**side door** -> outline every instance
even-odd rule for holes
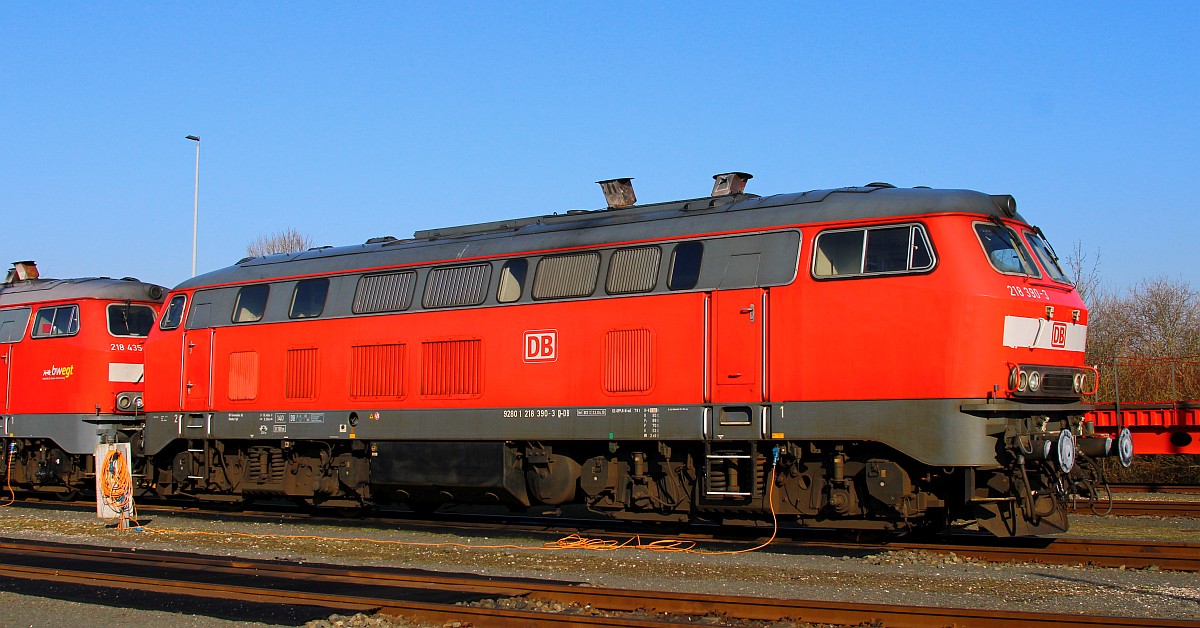
[[[197,293],[187,320],[182,342],[183,368],[182,375],[183,381],[181,405],[184,412],[202,412],[212,409],[213,345],[214,330],[212,326],[213,304],[208,296]]]
[[[23,338],[27,327],[31,309],[26,307],[7,310],[0,312],[0,412],[10,412],[12,392],[12,376],[15,345]]]
[[[711,350],[712,404],[734,403],[751,404],[763,401],[764,349],[765,290],[758,288],[714,291],[711,298]]]

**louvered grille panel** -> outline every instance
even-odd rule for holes
[[[285,385],[285,397],[289,399],[315,399],[317,390],[318,366],[318,350],[314,348],[287,350]]]
[[[633,293],[650,291],[655,287],[662,250],[655,246],[619,250],[614,252],[610,260],[608,275],[606,282],[606,291],[611,294]]]
[[[412,270],[403,272],[362,276],[357,285],[353,307],[353,312],[357,314],[406,310],[411,302],[412,290],[416,275]]]
[[[231,352],[228,377],[228,397],[231,401],[252,400],[257,397],[259,367],[258,354],[254,351],[247,351],[243,352]]]
[[[545,257],[539,262],[532,292],[534,299],[542,299],[580,297],[591,295],[595,288],[600,258],[596,252]]]
[[[422,305],[427,308],[434,308],[473,305],[481,303],[485,299],[490,267],[487,263],[476,265],[434,269],[429,273],[423,298]]]
[[[373,397],[403,397],[403,367],[406,348],[404,344],[376,345],[353,346],[352,353],[351,395],[356,398]]]
[[[640,393],[649,391],[652,385],[652,335],[648,329],[611,330],[606,334],[605,345],[605,391],[612,393]]]
[[[466,340],[427,342],[422,344],[423,361],[422,380],[422,396],[447,396],[479,395],[481,391],[481,341],[476,339]]]

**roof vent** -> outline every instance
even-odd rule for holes
[[[713,178],[715,181],[711,195],[715,197],[739,194],[743,192],[749,179],[754,176],[744,172],[732,172],[714,175]]]
[[[9,272],[5,283],[12,283],[15,281],[23,281],[27,280],[38,279],[40,275],[35,261],[18,261],[12,263],[13,267]]]
[[[612,209],[625,208],[635,205],[637,201],[631,182],[633,178],[617,178],[596,182],[601,186],[609,208]]]

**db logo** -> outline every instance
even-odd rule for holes
[[[1053,325],[1051,337],[1051,345],[1055,348],[1065,348],[1067,343],[1067,327],[1066,323],[1056,322]]]
[[[536,331],[525,331],[524,336],[524,358],[525,362],[555,361],[557,356],[557,330],[538,330]]]

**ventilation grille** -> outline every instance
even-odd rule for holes
[[[287,350],[286,371],[285,396],[288,399],[316,399],[318,372],[318,350],[314,348]]]
[[[656,284],[661,252],[658,246],[617,250],[612,254],[606,284],[606,291],[610,294],[618,294],[644,292],[652,290]]]
[[[580,253],[567,255],[549,256],[542,259],[538,265],[532,293],[535,299],[569,298],[587,296],[594,292],[600,258],[597,253]]]
[[[481,391],[481,340],[474,339],[448,341],[428,342],[422,344],[423,361],[422,384],[422,395],[435,397],[468,396],[478,395]]]
[[[474,305],[482,303],[486,296],[486,288],[489,277],[490,264],[480,264],[476,265],[434,269],[429,274],[422,303],[425,308],[435,308]]]
[[[610,330],[605,337],[605,390],[610,393],[643,393],[649,391],[652,385],[652,335],[648,329]]]
[[[403,397],[403,369],[405,354],[405,344],[386,344],[357,346],[352,347],[351,397],[358,398]]]
[[[357,314],[405,310],[409,307],[416,275],[415,271],[361,276],[357,286],[352,311]]]
[[[248,400],[256,400],[258,389],[259,357],[256,351],[231,352],[228,377],[228,397],[231,401]]]

